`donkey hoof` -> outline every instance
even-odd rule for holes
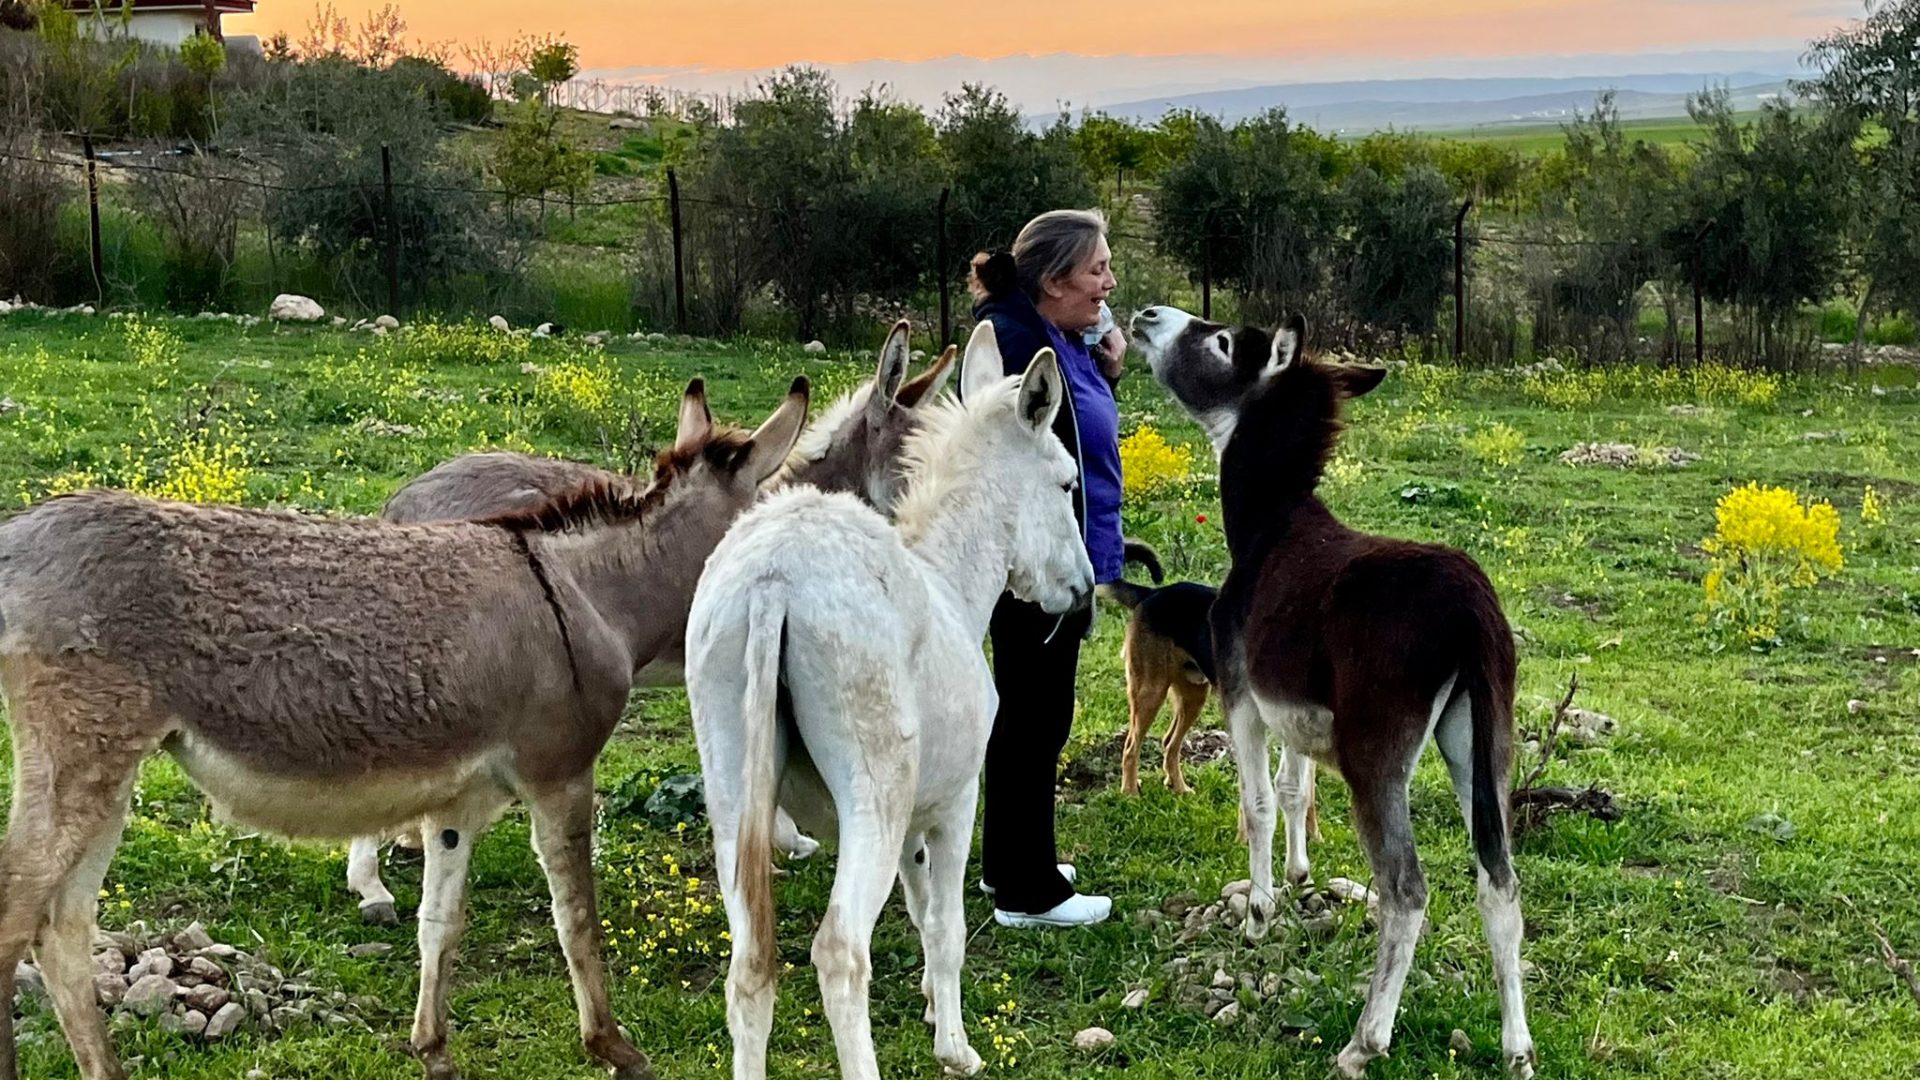
[[[817,853],[821,846],[818,841],[803,834],[796,834],[791,845],[786,852],[787,858],[797,861],[804,860]]]
[[[1530,1045],[1525,1051],[1508,1054],[1508,1074],[1515,1080],[1533,1080],[1537,1061],[1535,1050]]]
[[[650,1065],[644,1061],[639,1063],[612,1067],[611,1074],[616,1080],[657,1080],[655,1073],[651,1070]]]
[[[425,1080],[460,1080],[460,1073],[447,1055],[436,1055],[424,1059],[423,1063]]]
[[[1348,1080],[1361,1080],[1365,1075],[1368,1064],[1374,1059],[1384,1055],[1361,1045],[1357,1039],[1349,1042],[1336,1058],[1334,1064],[1337,1072]]]
[[[361,915],[364,923],[377,926],[397,926],[400,922],[394,903],[390,901],[363,904],[360,909]]]
[[[972,1049],[970,1045],[962,1044],[960,1055],[939,1055],[945,1076],[970,1077],[980,1072],[984,1064],[977,1052]]]

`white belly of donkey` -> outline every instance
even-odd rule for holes
[[[1272,699],[1256,693],[1254,699],[1266,724],[1290,749],[1307,755],[1331,767],[1338,767],[1333,758],[1333,715],[1330,710],[1314,704]]]

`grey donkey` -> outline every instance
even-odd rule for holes
[[[527,803],[588,1052],[624,1080],[652,1080],[652,1069],[613,1019],[602,960],[592,860],[595,761],[627,703],[639,655],[685,621],[684,605],[661,611],[652,601],[664,581],[691,581],[730,524],[786,459],[804,424],[809,389],[803,377],[758,431],[716,430],[697,379],[681,401],[677,438],[643,492],[592,483],[529,510],[483,523],[398,524],[370,519],[316,519],[286,512],[177,504],[101,490],[53,498],[0,525],[0,684],[10,708],[14,761],[11,817],[0,850],[0,970],[11,971],[34,942],[49,993],[84,1080],[124,1080],[94,995],[90,950],[99,888],[122,833],[140,762],[166,750],[226,819],[293,838],[342,839],[420,823],[427,838],[419,940],[422,974],[411,1042],[430,1080],[458,1077],[448,1049],[448,987],[464,911],[468,862],[476,838],[514,798]],[[0,1010],[0,1080],[19,1080],[10,1009]]]
[[[900,450],[907,436],[920,427],[920,406],[938,397],[954,367],[958,350],[950,346],[928,369],[910,381],[905,379],[910,359],[910,325],[902,320],[893,327],[880,350],[875,376],[831,404],[804,432],[784,466],[763,486],[769,489],[800,484],[853,494],[883,513],[889,512],[901,484]],[[474,520],[525,510],[588,482],[617,486],[634,484],[631,478],[578,462],[514,453],[492,452],[465,455],[443,463],[405,485],[389,499],[381,516],[395,522]],[[359,897],[361,916],[371,924],[397,924],[396,901],[379,874],[379,837],[356,837],[350,848],[347,872],[348,888]],[[640,685],[677,685],[683,680],[684,618],[677,628],[662,621],[663,638],[636,657]],[[775,845],[794,859],[810,856],[820,845],[800,833],[783,811],[776,824]],[[652,602],[661,612],[676,608],[684,615],[691,602],[696,576],[666,584]],[[419,834],[404,829],[401,843],[419,847]]]

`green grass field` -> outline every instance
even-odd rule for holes
[[[1535,731],[1574,672],[1583,686],[1578,703],[1617,718],[1619,732],[1600,746],[1556,752],[1544,782],[1611,790],[1625,814],[1616,824],[1560,815],[1518,838],[1532,1019],[1544,1076],[1715,1078],[1920,1076],[1920,1006],[1880,963],[1869,918],[1911,959],[1920,950],[1920,502],[1920,408],[1910,371],[1871,372],[1858,387],[1790,382],[1761,405],[1754,381],[1513,376],[1407,367],[1358,405],[1324,494],[1357,525],[1464,546],[1492,575],[1522,642],[1521,725]],[[680,384],[702,372],[722,419],[757,423],[798,370],[814,376],[820,402],[870,373],[869,354],[809,358],[787,345],[615,345],[605,351],[433,328],[386,337],[186,321],[139,323],[13,315],[0,320],[0,505],[94,482],[345,512],[372,512],[398,483],[447,456],[483,445],[530,447],[615,464],[668,433]],[[969,1032],[993,1076],[1048,1078],[1114,1073],[1221,1080],[1322,1075],[1357,1017],[1375,935],[1350,908],[1329,935],[1308,936],[1291,914],[1251,953],[1223,928],[1182,945],[1177,922],[1148,917],[1174,897],[1207,901],[1248,870],[1234,835],[1234,772],[1227,760],[1190,769],[1195,795],[1174,799],[1150,767],[1142,797],[1118,793],[1116,739],[1125,715],[1118,615],[1106,610],[1085,652],[1078,719],[1060,809],[1063,855],[1118,906],[1110,924],[1071,933],[1003,932],[971,891],[965,993]],[[238,1080],[247,1075],[382,1080],[418,1075],[405,1053],[415,978],[412,930],[363,927],[343,882],[344,849],[293,847],[218,825],[174,764],[147,765],[101,921],[177,929],[193,921],[321,987],[373,999],[368,1029],[301,1026],[205,1046],[131,1019],[115,1023],[116,1047],[138,1077]],[[666,1078],[711,1077],[727,1060],[720,914],[705,828],[653,824],[637,807],[660,777],[695,769],[682,693],[643,691],[602,762],[601,884],[618,1015]],[[455,1058],[470,1076],[508,1079],[603,1076],[584,1057],[524,815],[515,811],[480,842],[453,1004]],[[1372,1066],[1381,1080],[1496,1076],[1498,1015],[1462,828],[1435,754],[1416,778],[1413,807],[1434,899],[1390,1057]],[[1838,508],[1845,569],[1790,599],[1777,648],[1722,643],[1698,622],[1716,499],[1749,480],[1785,486]],[[1127,428],[1149,422],[1192,453],[1193,477],[1128,505],[1128,529],[1158,545],[1173,576],[1216,581],[1225,566],[1210,455],[1143,371],[1122,384]],[[772,1053],[776,1077],[837,1076],[807,952],[833,873],[822,855],[778,882],[784,978]],[[874,939],[874,1029],[887,1076],[937,1076],[917,991],[919,947],[895,899]],[[1285,989],[1224,1028],[1170,1000],[1164,963],[1280,973]],[[1341,783],[1324,776],[1315,875],[1366,879]],[[77,1075],[44,998],[19,1003],[24,1077]],[[1587,440],[1679,448],[1702,456],[1687,468],[1571,468],[1557,455]],[[386,871],[406,913],[418,902],[419,862],[397,859]],[[1092,1057],[1072,1049],[1072,1034],[1097,1023],[1118,1041]],[[1867,528],[1859,511],[1867,484],[1886,502],[1883,526]],[[350,958],[349,945],[390,942],[385,956]],[[1120,1005],[1135,987],[1153,991],[1139,1012]],[[1449,1051],[1457,1027],[1476,1049]]]
[[[1436,130],[1430,133],[1435,137],[1467,142],[1489,143],[1529,157],[1542,155],[1563,148],[1566,141],[1564,126],[1559,123],[1481,125],[1467,128]],[[1677,147],[1698,139],[1701,129],[1688,117],[1626,119],[1619,124],[1628,141],[1640,140],[1653,145]]]

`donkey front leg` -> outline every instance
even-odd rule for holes
[[[1414,841],[1406,788],[1413,764],[1409,762],[1404,769],[1352,770],[1348,775],[1353,797],[1352,820],[1373,869],[1375,888],[1380,895],[1380,938],[1367,999],[1352,1039],[1336,1058],[1336,1067],[1343,1076],[1356,1080],[1364,1075],[1368,1062],[1387,1053],[1404,985],[1424,922],[1427,892]]]
[[[536,850],[549,883],[556,926],[569,969],[579,1015],[582,1040],[588,1053],[612,1068],[616,1080],[655,1080],[647,1058],[622,1034],[612,1014],[602,954],[592,861],[594,795],[591,772],[528,795]]]
[[[413,1050],[422,1062],[427,1080],[455,1080],[459,1075],[448,1048],[449,990],[454,960],[464,925],[471,854],[480,834],[496,817],[506,800],[497,794],[473,797],[423,821],[426,834],[421,904],[417,916],[421,974],[412,1039]],[[377,840],[368,840],[369,845],[377,847]]]
[[[1243,932],[1247,942],[1257,942],[1267,935],[1276,906],[1273,878],[1273,842],[1275,827],[1275,794],[1269,762],[1268,733],[1264,719],[1250,693],[1242,689],[1230,693],[1223,687],[1222,695],[1238,775],[1240,818],[1250,853],[1251,894]]]
[[[349,889],[361,897],[359,908],[363,921],[372,925],[395,926],[399,921],[393,895],[385,887],[379,875],[379,854],[380,840],[376,837],[356,837],[351,843],[348,856],[347,881]]]

